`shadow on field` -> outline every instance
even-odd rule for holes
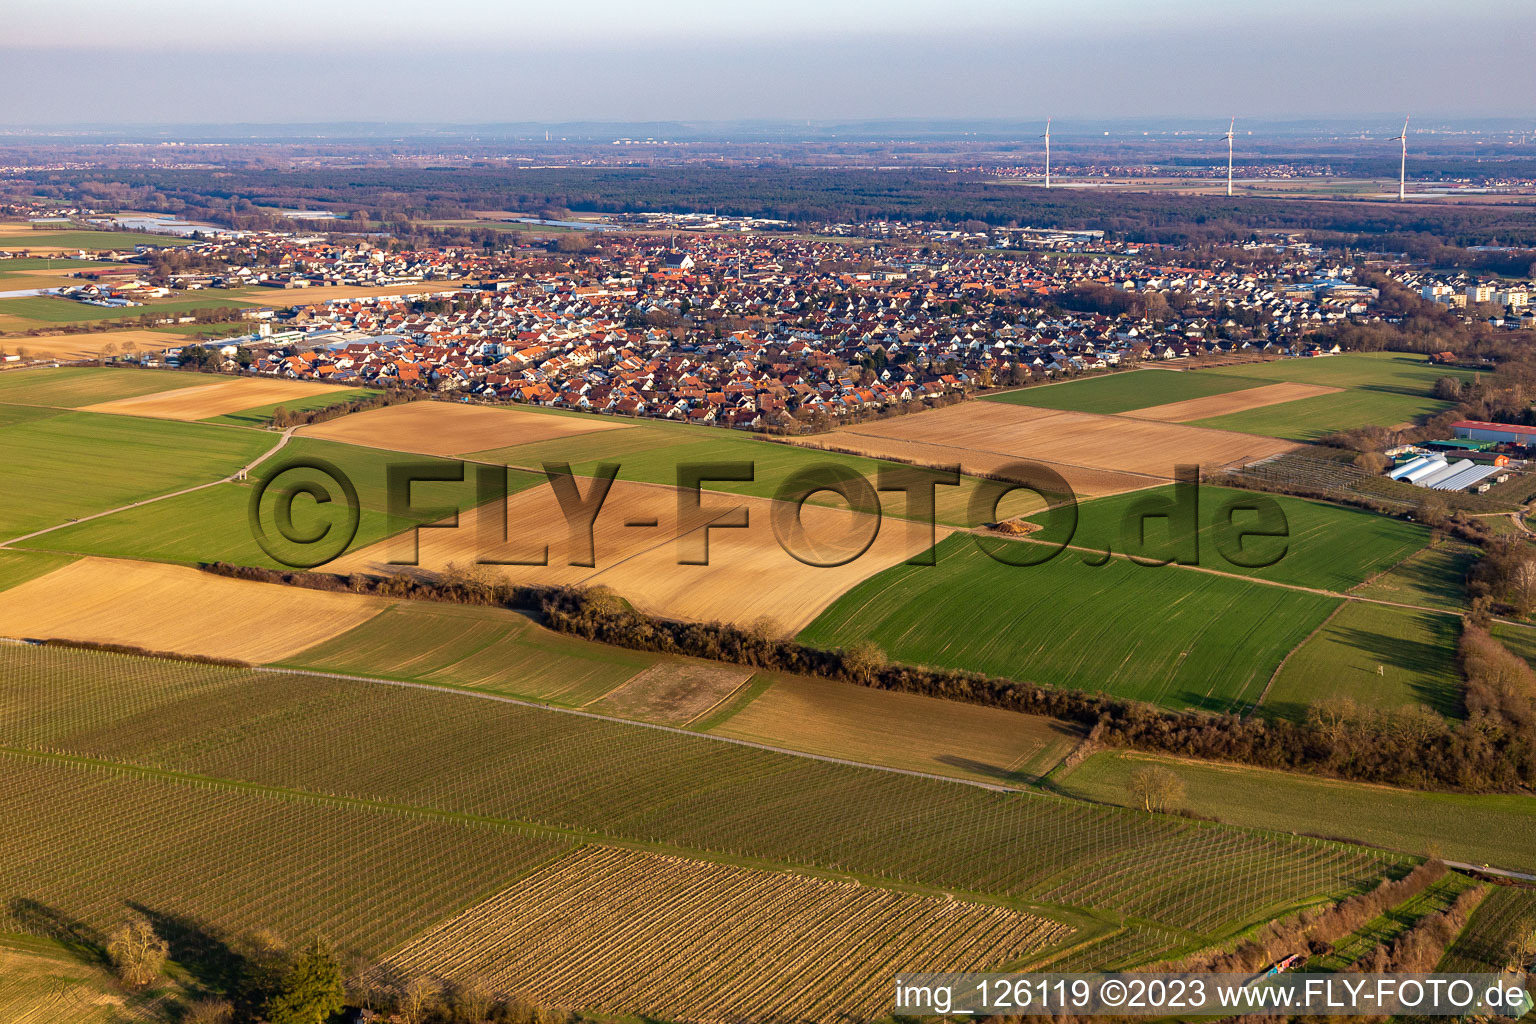
[[[24,932],[41,936],[55,942],[76,959],[93,966],[106,966],[108,962],[105,939],[97,930],[55,908],[33,899],[17,897],[10,900],[8,908],[10,914]]]
[[[935,761],[948,766],[993,779],[1002,784],[1019,785],[1027,785],[1035,782],[1037,777],[1027,773],[1014,772],[998,766],[951,754],[944,754],[935,757]]]
[[[220,935],[211,928],[191,917],[156,910],[141,904],[129,902],[128,906],[149,921],[158,935],[168,943],[170,958],[184,968],[200,988],[213,992],[237,992],[247,972],[246,957],[238,952]]]

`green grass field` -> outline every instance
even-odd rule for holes
[[[84,261],[76,259],[40,257],[20,257],[0,261],[0,281],[22,277],[32,280],[37,279],[31,272],[43,270],[67,273],[78,271],[87,271],[122,265],[117,263],[93,261]]]
[[[1041,566],[1005,566],[978,550],[969,536],[954,536],[941,543],[936,567],[900,565],[871,577],[841,596],[799,635],[802,642],[830,648],[871,640],[896,661],[976,670],[1020,680],[1115,694],[1170,706],[1228,710],[1253,704],[1280,659],[1334,608],[1336,599],[1171,567],[1143,567],[1119,558],[1093,568],[1078,552],[1067,551]]]
[[[1211,938],[1230,935],[1272,914],[1371,885],[1393,861],[1360,848],[857,767],[448,691],[164,661],[57,648],[0,647],[0,748],[48,750],[71,760],[66,770],[13,770],[0,791],[0,810],[13,825],[3,841],[25,850],[46,835],[61,836],[47,858],[0,856],[0,892],[21,892],[96,922],[127,898],[160,906],[176,892],[178,911],[249,922],[282,900],[281,931],[316,926],[345,904],[347,940],[371,946],[407,927],[386,908],[397,864],[412,863],[415,885],[453,886],[465,863],[499,852],[478,828],[450,837],[434,824],[448,818],[523,830],[526,836],[642,843],[664,852],[838,873],[1032,906],[1076,907],[1132,915],[1145,923]],[[349,817],[387,820],[390,812],[415,825],[416,841],[377,831],[363,842]],[[498,887],[512,867],[485,863],[473,877],[487,888]],[[135,790],[144,774],[107,770],[110,765],[152,767],[155,777]],[[165,795],[169,790],[199,795],[193,807]],[[518,838],[512,860],[536,855]],[[310,886],[324,884],[334,895],[317,902]],[[90,828],[75,820],[100,805]],[[230,869],[241,858],[254,859],[247,871]],[[203,821],[189,841],[185,821]],[[434,904],[425,894],[408,905]]]
[[[77,412],[0,427],[0,464],[6,467],[6,488],[0,492],[0,537],[12,537],[192,485],[213,481],[238,469],[272,445],[272,438],[256,432],[176,422]]]
[[[362,389],[351,389],[343,391],[321,394],[284,402],[274,403],[206,419],[202,422],[235,426],[262,427],[271,424],[276,411],[281,408],[291,413],[312,411],[345,404],[352,401],[377,395],[377,391]]]
[[[387,516],[387,468],[392,463],[443,467],[457,465],[451,461],[306,438],[294,438],[269,460],[254,468],[247,481],[226,483],[50,532],[27,546],[66,552],[189,563],[217,560],[273,568],[287,567],[264,552],[251,529],[249,506],[255,484],[267,474],[310,458],[324,459],[355,485],[359,502],[358,530],[346,550],[355,550],[384,539],[399,528]],[[281,485],[263,503],[262,522],[271,523],[278,490],[312,482],[324,487],[334,500],[323,507],[309,497],[297,496],[293,504],[295,527],[304,533],[331,523],[339,530],[347,519],[340,489],[321,474],[305,469],[294,469],[282,474]],[[412,502],[420,508],[457,504],[467,513],[476,496],[471,472],[465,482],[417,483],[411,489]],[[177,424],[255,440],[258,452],[277,443],[277,436],[269,432],[209,426]],[[543,476],[511,472],[508,483],[509,493],[543,482]],[[300,549],[279,543],[277,532],[269,533],[283,555],[300,555]],[[432,515],[418,512],[406,518],[411,525],[432,521]],[[95,417],[125,423],[129,417]]]
[[[1203,485],[1197,491],[1198,566],[1278,582],[1338,591],[1348,590],[1428,544],[1430,531],[1419,525],[1355,509],[1281,495],[1260,495],[1235,489]],[[1140,521],[1146,530],[1134,529],[1129,544],[1123,532],[1126,522],[1137,524],[1136,514],[1162,510],[1164,499],[1172,500],[1173,486],[1086,501],[1079,506],[1078,526],[1071,544],[1155,559],[1166,557],[1172,535],[1182,537],[1184,524],[1161,516]],[[1242,541],[1238,561],[1275,560],[1263,568],[1246,567],[1224,558],[1220,546],[1223,542],[1236,548],[1242,528],[1270,529],[1255,513],[1231,511],[1233,504],[1255,499],[1276,501],[1284,516],[1285,539],[1257,537]]]
[[[0,551],[0,590],[4,590],[40,576],[59,568],[73,560],[70,556],[60,554],[24,551],[6,549]]]
[[[1261,379],[1245,379],[1237,373],[1216,376],[1204,371],[1179,371],[1149,368],[1135,371],[1119,371],[1095,377],[1039,386],[988,396],[988,400],[1040,408],[1109,414],[1119,413],[1261,386],[1272,382]]]
[[[1461,627],[1453,616],[1350,601],[1318,633],[1292,654],[1268,691],[1263,707],[1266,714],[1300,720],[1310,704],[1327,697],[1347,696],[1364,705],[1390,709],[1419,703],[1449,718],[1462,715],[1461,681],[1454,657]]]
[[[213,298],[156,300],[144,305],[125,307],[107,307],[91,305],[64,298],[48,296],[23,297],[0,299],[0,325],[13,329],[59,324],[111,320],[136,319],[142,317],[223,308],[247,308],[258,304],[243,300]]]
[[[1305,441],[1315,440],[1330,433],[1366,425],[1392,426],[1436,414],[1451,407],[1451,403],[1430,397],[1435,380],[1447,376],[1470,380],[1473,372],[1432,365],[1420,357],[1394,353],[1351,353],[1319,358],[1293,359],[1200,371],[1217,375],[1232,375],[1268,383],[1289,381],[1344,388],[1343,392],[1293,401],[1195,421],[1191,425]]]
[[[1186,786],[1185,808],[1233,824],[1341,838],[1421,856],[1436,853],[1448,859],[1490,864],[1518,871],[1536,872],[1536,848],[1529,840],[1536,823],[1536,799],[1528,795],[1477,795],[1434,793],[1359,784],[1241,766],[1192,762],[1139,753],[1103,752],[1090,757],[1071,772],[1051,779],[1058,791],[1087,799],[1128,806],[1133,802],[1128,790],[1131,773],[1141,764],[1160,763],[1176,773]]]
[[[1478,550],[1471,545],[1457,541],[1446,541],[1434,547],[1426,547],[1352,592],[1362,596],[1453,611],[1463,610],[1466,606],[1465,579],[1479,556]]]
[[[88,251],[125,250],[137,245],[170,246],[176,247],[195,244],[195,240],[178,236],[121,231],[73,230],[50,231],[46,230],[29,230],[0,234],[0,249],[12,248],[79,249]]]
[[[61,408],[73,408],[164,391],[209,384],[208,376],[169,370],[147,370],[120,368],[67,366],[0,373],[0,403]]]
[[[1536,630],[1531,627],[1496,621],[1491,628],[1491,632],[1505,647],[1536,667]]]
[[[395,606],[357,627],[286,660],[289,666],[466,687],[578,707],[601,696],[661,659],[657,656],[579,641],[537,627],[519,615],[505,610],[412,602]]]

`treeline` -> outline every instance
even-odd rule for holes
[[[915,168],[892,170],[811,168],[773,165],[593,168],[407,167],[263,169],[124,168],[111,171],[114,193],[137,208],[207,219],[234,227],[274,227],[289,224],[261,207],[317,206],[349,212],[352,219],[384,224],[459,217],[473,209],[570,210],[615,214],[653,211],[708,212],[799,221],[852,222],[885,219],[1074,229],[1097,228],[1134,241],[1180,244],[1219,244],[1265,231],[1329,231],[1344,241],[1353,236],[1432,236],[1453,247],[1496,244],[1536,247],[1536,212],[1520,206],[1409,205],[1381,202],[1213,197],[1151,192],[1027,189],[977,173]],[[85,188],[100,188],[100,170],[31,172],[31,184],[38,195],[77,198]]]
[[[1422,707],[1384,710],[1343,701],[1320,701],[1304,721],[1176,711],[1111,696],[1040,685],[960,670],[891,664],[879,648],[866,642],[838,650],[817,649],[783,637],[777,624],[763,620],[746,629],[731,624],[676,621],[638,613],[609,590],[510,585],[483,569],[384,577],[277,571],[221,563],[204,563],[206,571],[238,578],[376,595],[510,607],[536,611],[547,628],[613,646],[722,661],[772,671],[823,677],[878,689],[912,693],[1060,719],[1087,727],[1091,742],[1181,756],[1330,775],[1351,780],[1472,791],[1516,791],[1536,784],[1536,735],[1514,726],[1491,728],[1492,720],[1477,713],[1455,725]]]
[[[1286,957],[1300,953],[1316,956],[1331,953],[1335,942],[1351,934],[1388,910],[1421,893],[1445,876],[1447,869],[1437,858],[1419,864],[1401,879],[1384,878],[1372,891],[1353,895],[1328,907],[1306,909],[1289,916],[1269,921],[1230,951],[1219,949],[1200,951],[1179,960],[1148,965],[1139,971],[1242,973],[1257,972]]]
[[[289,410],[280,406],[273,410],[272,422],[275,427],[284,428],[316,424],[356,413],[370,411],[421,400],[426,398],[421,392],[402,388],[394,388],[365,397],[307,410]]]

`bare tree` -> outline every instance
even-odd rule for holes
[[[131,988],[140,989],[152,984],[160,975],[168,958],[168,944],[155,933],[149,921],[142,917],[135,917],[116,930],[110,938],[107,949],[114,970],[125,985]]]
[[[1185,786],[1181,778],[1169,769],[1160,765],[1148,765],[1136,769],[1130,777],[1128,788],[1133,799],[1149,812],[1165,812],[1171,810],[1185,797]]]
[[[1529,616],[1536,607],[1536,559],[1528,558],[1520,561],[1513,568],[1510,574],[1510,599],[1520,617]]]

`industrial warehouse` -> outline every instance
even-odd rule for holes
[[[1431,441],[1399,449],[1391,453],[1396,463],[1386,474],[1390,479],[1433,490],[1483,492],[1512,475],[1512,460],[1525,460],[1527,446],[1536,446],[1536,427],[1476,420],[1462,420],[1452,424],[1455,439]]]

